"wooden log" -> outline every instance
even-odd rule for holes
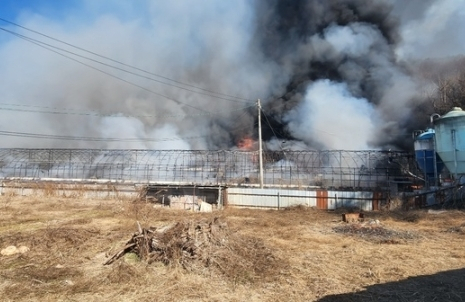
[[[364,217],[364,214],[362,213],[343,213],[342,216],[342,221],[347,223],[352,222],[356,222],[363,221]]]
[[[114,262],[114,261],[118,259],[126,253],[130,251],[130,249],[136,245],[136,243],[130,243],[132,244],[128,244],[122,249],[116,253],[105,262],[104,265],[108,265]]]

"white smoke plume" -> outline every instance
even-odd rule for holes
[[[312,142],[323,146],[328,149],[339,150],[344,149],[353,150],[368,149],[370,146],[366,144],[372,137],[377,126],[379,120],[373,106],[366,100],[353,97],[347,88],[345,84],[333,83],[328,80],[320,80],[311,84],[306,93],[305,100],[288,114],[289,128],[295,138],[308,142]]]
[[[399,14],[403,25],[401,28],[402,42],[397,49],[397,54],[400,59],[412,59],[417,60],[421,59],[449,57],[458,55],[463,56],[465,49],[465,42],[462,38],[465,34],[465,2],[461,0],[414,0],[412,1],[396,1],[396,8],[395,12]]]

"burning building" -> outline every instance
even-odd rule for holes
[[[9,22],[5,33],[13,33],[15,38],[1,43],[0,65],[5,76],[0,85],[0,91],[11,100],[0,113],[3,139],[2,176],[8,178],[104,179],[205,184],[255,184],[259,175],[258,158],[258,123],[262,124],[265,184],[279,186],[311,186],[329,188],[385,188],[396,182],[412,183],[411,157],[404,152],[412,149],[411,131],[424,127],[424,119],[415,117],[425,111],[415,110],[425,102],[425,97],[418,93],[423,86],[408,62],[401,58],[402,19],[396,9],[402,1],[372,0],[272,0],[254,1],[239,0],[235,1],[208,1],[193,7],[168,3],[145,3],[144,16],[97,16],[85,28],[78,25],[71,30],[55,21],[42,22],[40,18],[25,19],[22,25]],[[262,118],[258,120],[255,99],[262,99]],[[32,42],[39,51],[26,51]]]

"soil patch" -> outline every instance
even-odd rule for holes
[[[400,231],[389,229],[383,226],[378,222],[372,221],[364,223],[354,223],[346,224],[332,228],[336,233],[345,234],[352,236],[356,236],[368,241],[380,243],[390,244],[394,244],[404,242],[407,240],[419,239],[418,235],[410,231]]]

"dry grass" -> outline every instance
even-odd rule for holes
[[[461,301],[465,299],[465,212],[452,211],[431,215],[424,211],[365,213],[365,221],[380,220],[379,224],[346,224],[341,222],[341,211],[326,212],[304,207],[300,207],[278,211],[271,210],[229,209],[211,214],[204,214],[157,208],[150,204],[133,203],[128,201],[61,198],[57,196],[37,197],[1,196],[0,201],[0,249],[12,245],[30,247],[30,252],[8,256],[0,256],[0,295],[3,301],[235,301]],[[214,265],[199,265],[192,269],[168,262],[156,261],[152,263],[133,257],[123,257],[110,265],[103,265],[109,256],[120,250],[137,229],[137,220],[145,227],[161,227],[186,221],[212,220],[216,217],[228,223],[228,232],[222,235],[230,241],[226,249],[208,250],[218,264]]]
[[[125,255],[134,261],[145,261],[149,264],[159,262],[171,267],[178,267],[195,274],[208,276],[217,275],[230,281],[234,284],[262,282],[273,279],[278,272],[287,266],[287,261],[274,255],[273,250],[264,243],[262,239],[241,235],[231,232],[223,218],[215,217],[208,219],[184,220],[158,229],[153,227],[147,229],[141,227],[121,249],[105,262],[105,265],[111,264]]]

